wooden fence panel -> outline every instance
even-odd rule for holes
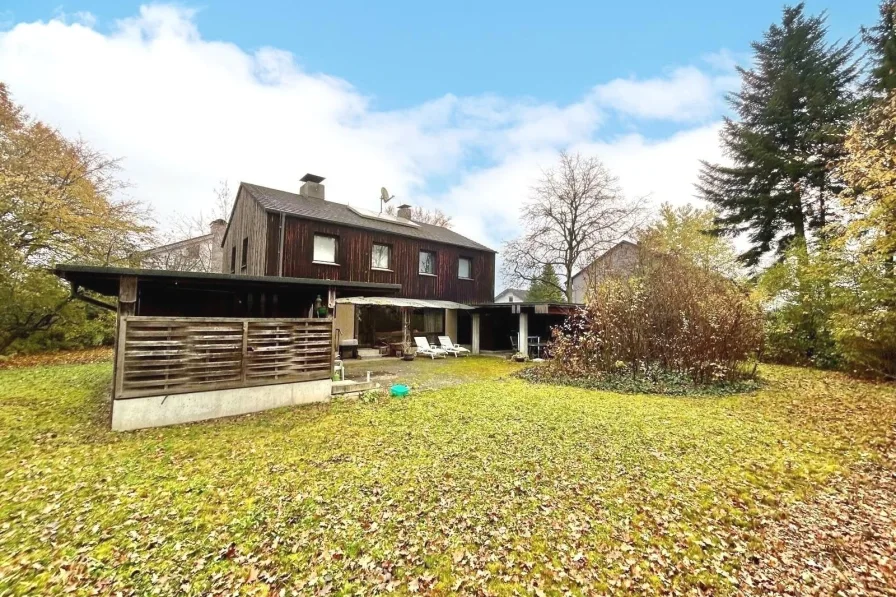
[[[129,316],[121,318],[123,329],[117,349],[122,364],[116,386],[116,399],[223,389],[329,378],[332,374],[332,319],[245,319],[223,318],[178,318]]]

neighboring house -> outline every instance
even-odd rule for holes
[[[573,276],[573,303],[584,303],[589,285],[607,276],[618,276],[627,275],[634,271],[638,261],[638,245],[628,241],[621,241],[606,251],[589,265]]]
[[[210,233],[203,235],[167,244],[139,253],[136,257],[140,267],[151,269],[171,270],[201,272],[221,272],[223,267],[223,249],[221,248],[227,224],[224,220],[218,219],[210,223]]]
[[[494,299],[494,303],[507,303],[514,302],[521,303],[526,301],[528,293],[528,291],[524,289],[507,288],[497,295]]]
[[[307,174],[301,179],[303,184],[297,193],[241,182],[223,242],[225,273],[251,275],[400,284],[401,290],[395,299],[379,300],[374,304],[358,300],[349,304],[340,301],[335,315],[341,339],[357,339],[361,345],[378,346],[391,342],[402,327],[393,307],[410,307],[412,298],[417,306],[410,328],[430,334],[446,332],[456,338],[458,309],[470,304],[490,302],[494,295],[495,251],[447,228],[411,221],[411,206],[403,205],[394,216],[326,200],[323,177]],[[363,317],[357,312],[356,305],[365,311]],[[441,308],[437,301],[451,301]]]

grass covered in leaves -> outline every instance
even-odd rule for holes
[[[106,363],[0,370],[0,594],[56,593],[72,587],[81,593],[191,594],[220,593],[344,594],[391,590],[401,593],[562,594],[689,592],[738,593],[737,572],[759,550],[762,528],[783,516],[789,503],[823,491],[827,480],[874,456],[896,422],[896,387],[855,382],[839,375],[785,368],[765,368],[766,387],[755,393],[721,398],[635,396],[529,383],[509,376],[517,367],[503,361],[471,358],[446,361],[421,371],[463,371],[462,384],[371,403],[356,401],[287,409],[223,421],[122,434],[106,430],[104,397],[112,370]]]

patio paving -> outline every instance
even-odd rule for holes
[[[508,361],[500,355],[484,355],[480,356],[453,357],[434,359],[419,357],[412,362],[392,357],[359,360],[351,359],[344,361],[346,370],[346,379],[356,381],[366,381],[366,371],[371,371],[371,380],[386,388],[394,384],[403,384],[416,389],[436,389],[480,380],[497,375],[509,374],[518,369],[519,365]]]

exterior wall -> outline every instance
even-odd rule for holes
[[[231,273],[232,250],[236,248],[234,273],[250,275],[265,275],[265,269],[267,234],[267,214],[264,208],[241,187],[236,199],[233,213],[224,239],[222,273]],[[241,270],[243,239],[248,239],[247,264],[246,270]]]
[[[223,263],[223,250],[221,246],[224,236],[226,225],[223,220],[214,220],[210,226],[210,233],[167,244],[135,255],[139,257],[139,267],[150,269],[217,273],[222,271]]]
[[[494,294],[495,260],[494,253],[383,233],[335,225],[288,216],[285,218],[282,272],[284,276],[385,283],[398,283],[403,286],[400,296],[408,298],[449,300],[464,303],[490,303]],[[337,236],[337,265],[313,264],[313,238],[315,233]],[[374,243],[391,245],[391,271],[374,270],[371,266],[372,247]],[[434,251],[437,255],[436,276],[429,276],[418,274],[420,250]],[[458,257],[472,258],[473,280],[458,279]],[[267,275],[276,275],[275,265],[270,259],[267,264]]]
[[[637,245],[627,242],[621,242],[612,247],[581,272],[573,278],[573,303],[584,303],[589,285],[609,276],[627,276],[633,272],[638,262],[639,256],[639,250]]]
[[[251,413],[280,407],[330,401],[332,381],[327,379],[312,381],[180,394],[147,397],[113,401],[112,420],[112,430],[123,431],[172,425]]]

